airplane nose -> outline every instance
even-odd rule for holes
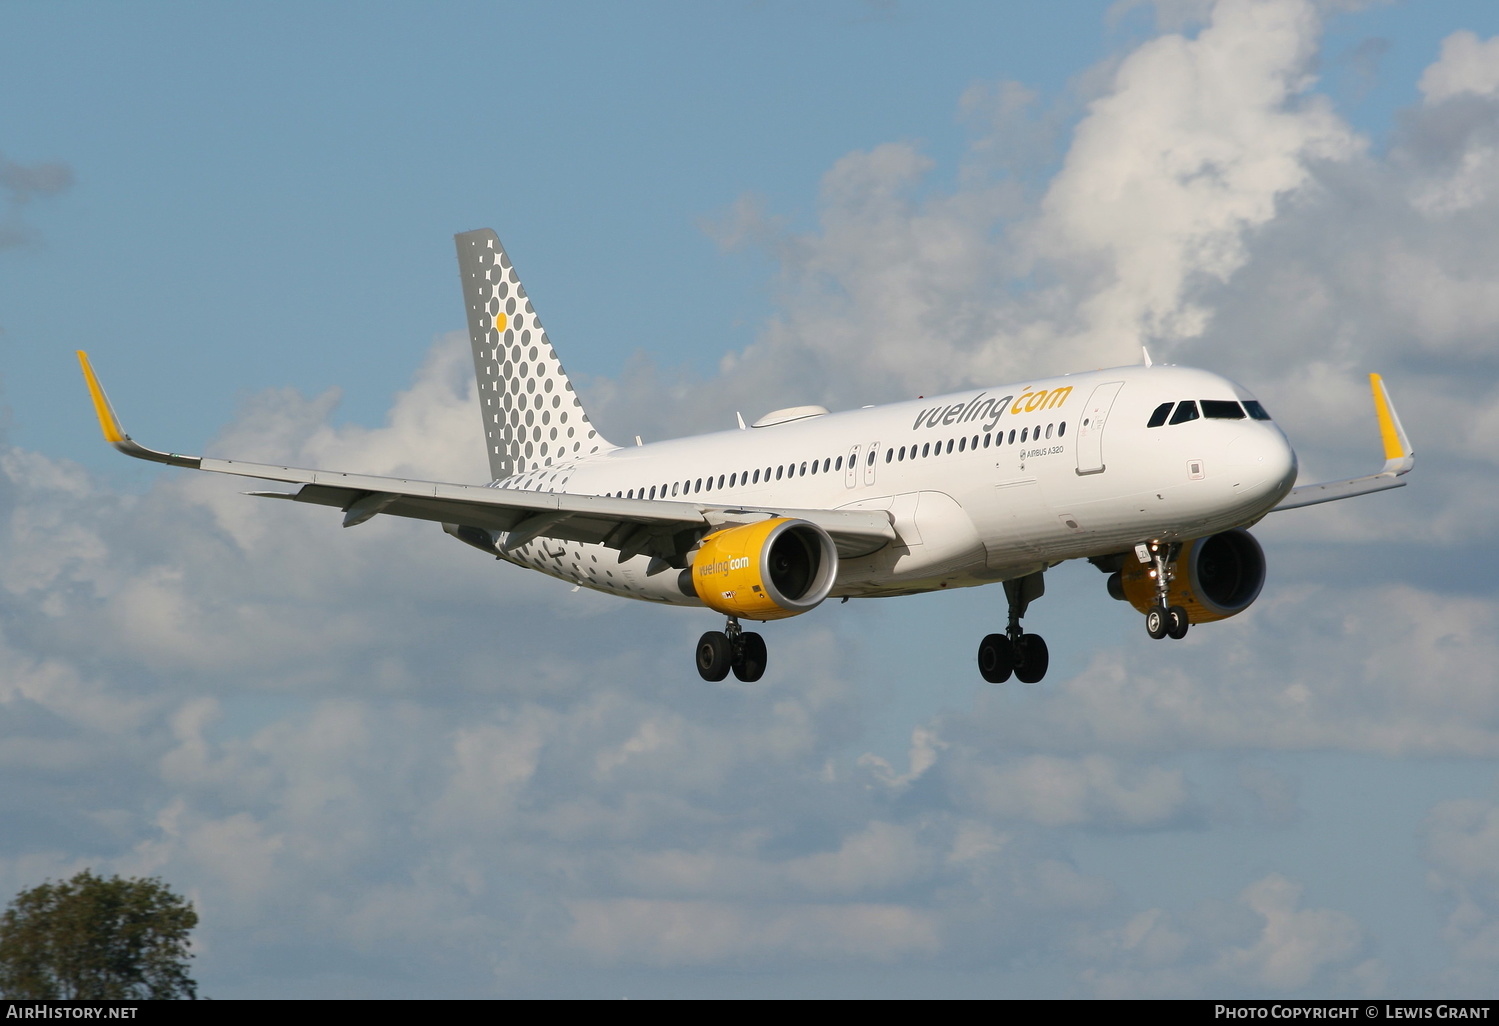
[[[1289,442],[1280,430],[1268,424],[1245,425],[1240,435],[1229,445],[1228,460],[1231,467],[1238,472],[1238,492],[1278,502],[1293,487],[1298,471],[1297,457]]]

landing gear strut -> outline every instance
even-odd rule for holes
[[[1039,571],[1021,578],[1005,581],[1004,586],[1008,602],[1008,624],[1004,634],[990,634],[983,639],[978,652],[978,663],[981,675],[987,682],[997,684],[1007,681],[1012,674],[1021,682],[1031,684],[1041,682],[1049,666],[1049,653],[1045,642],[1039,635],[1023,633],[1020,621],[1030,602],[1044,595],[1044,573]]]
[[[1156,592],[1156,602],[1146,614],[1146,629],[1151,638],[1159,640],[1167,636],[1179,640],[1185,637],[1190,625],[1189,617],[1185,609],[1176,605],[1168,605],[1171,580],[1174,572],[1172,568],[1181,546],[1175,542],[1169,545],[1151,541],[1148,546],[1148,560],[1142,559],[1151,563]]]
[[[701,677],[707,681],[723,681],[731,670],[739,681],[750,682],[759,680],[767,667],[767,649],[762,637],[759,633],[742,631],[736,617],[729,617],[724,631],[710,631],[703,634],[699,640],[696,651],[696,664]]]

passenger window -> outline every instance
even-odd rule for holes
[[[966,443],[966,438],[960,438],[958,444],[958,450],[961,454],[961,452],[965,451]]]
[[[834,466],[835,471],[841,471],[842,469],[843,457],[840,455],[836,460]]]
[[[758,484],[760,479],[760,472],[758,468],[753,472],[752,484]]]
[[[1200,415],[1196,403],[1192,401],[1184,401],[1178,404],[1176,411],[1171,417],[1170,424],[1175,425],[1198,419]]]
[[[925,457],[929,455],[929,443],[924,443],[922,447],[922,456]]]
[[[702,479],[697,479],[695,489],[694,487],[694,492],[701,492],[702,488]],[[710,483],[711,485],[711,478]]]
[[[729,487],[732,488],[734,487],[737,479],[737,472],[735,473],[731,473],[729,477]]]
[[[1203,416],[1209,419],[1220,419],[1233,420],[1244,419],[1244,412],[1237,401],[1213,400],[1201,400],[1201,409]]]
[[[831,458],[826,458],[823,463],[823,472],[826,473],[830,471],[832,460],[831,462]]]
[[[721,489],[724,487],[725,477],[721,474],[718,479],[717,487]]]
[[[1271,420],[1271,417],[1261,404],[1255,400],[1246,400],[1243,405],[1252,419],[1266,421]]]
[[[783,476],[784,470],[784,466],[777,466],[776,469],[776,480],[781,480]]]
[[[1160,405],[1154,410],[1147,423],[1147,428],[1156,428],[1165,424],[1174,403],[1167,402]]]
[[[952,439],[949,439],[946,444],[946,453],[950,454],[953,452],[954,442]]]
[[[876,453],[872,448],[868,455],[866,462],[866,466],[874,466],[876,458]]]
[[[674,481],[672,484],[672,496],[676,497],[678,494],[679,485]]]
[[[1057,433],[1059,438],[1065,434],[1066,422],[1060,422]]]
[[[991,441],[991,435],[987,432],[983,437],[983,446],[986,448],[990,447]]]
[[[804,460],[800,467],[799,476],[806,476],[807,472],[807,464]]]
[[[970,444],[970,449],[977,449],[979,446],[979,437],[977,434],[972,437]]]
[[[1022,427],[1020,437],[1020,442],[1025,443],[1028,439],[1028,429]]]
[[[649,492],[649,499],[656,499],[656,487],[651,485]]]
[[[1046,433],[1045,437],[1049,440],[1052,436],[1053,426],[1054,425],[1048,424],[1046,428]]]
[[[1008,435],[1008,443],[1013,445],[1016,440],[1016,433],[1014,429],[1011,429]]]
[[[887,449],[886,458],[885,462],[888,464],[891,463],[894,457],[894,449]]]

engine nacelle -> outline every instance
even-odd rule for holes
[[[786,518],[772,518],[757,523],[725,529],[706,536],[685,573],[690,575],[691,589],[705,605],[726,615],[758,621],[781,619],[807,612],[822,602],[830,592],[836,576],[838,556],[835,543],[826,531],[809,521]]]
[[[1258,597],[1266,577],[1266,565],[1263,550],[1255,538],[1241,528],[1186,542],[1172,567],[1173,573],[1167,604],[1183,607],[1194,624],[1224,619],[1243,611]],[[1155,582],[1150,564],[1141,564],[1130,555],[1119,572],[1123,597],[1142,613],[1146,613],[1156,602]]]

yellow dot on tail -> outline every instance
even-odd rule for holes
[[[494,329],[498,332],[503,332],[508,322],[506,312],[502,311],[495,315],[494,320]]]

